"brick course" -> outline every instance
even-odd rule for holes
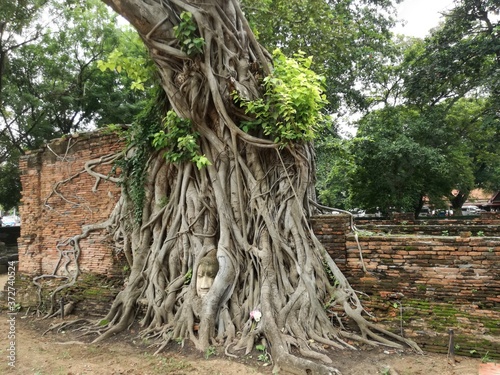
[[[344,232],[345,247],[322,240],[325,233],[348,227],[349,217],[340,215],[326,216],[312,220],[313,229],[330,254],[335,259],[354,289],[363,292],[362,299],[366,308],[377,316],[379,321],[397,332],[403,319],[404,334],[411,337],[427,350],[447,353],[448,331],[453,328],[459,348],[458,354],[485,353],[496,358],[500,357],[500,231],[500,214],[488,214],[484,219],[478,218],[469,221],[459,220],[436,222],[428,229],[421,223],[369,222],[355,223],[360,231],[357,243],[352,231]],[[486,227],[497,237],[470,237],[470,234],[481,232]],[[358,245],[358,241],[367,272],[363,271]],[[459,235],[464,232],[469,232],[465,238]],[[402,305],[403,316],[397,312]]]
[[[474,350],[493,356],[500,351],[500,221],[500,214],[488,214],[478,218],[459,220],[448,218],[443,220],[415,221],[409,216],[398,216],[391,220],[364,221],[357,219],[356,226],[360,231],[359,242],[367,272],[361,267],[358,245],[350,229],[350,217],[346,215],[327,215],[311,218],[313,229],[329,253],[355,289],[363,292],[362,299],[367,309],[375,313],[380,322],[398,332],[403,318],[404,334],[412,337],[429,351],[446,352],[448,340],[447,333],[450,328],[456,330],[456,341],[463,349],[457,353],[467,355]],[[20,162],[23,195],[20,213],[22,220],[21,235],[18,240],[19,256],[19,274],[32,277],[53,272],[60,255],[55,245],[82,232],[82,226],[106,220],[120,195],[120,188],[116,183],[102,180],[94,192],[95,178],[82,171],[86,161],[123,150],[124,144],[116,135],[97,132],[56,139],[41,149],[27,154]],[[114,258],[113,250],[106,242],[106,233],[95,232],[81,242],[82,253],[79,262],[83,275],[88,273],[104,276],[120,275],[119,262]],[[113,166],[107,165],[98,170],[106,176]],[[59,186],[59,195],[52,192],[56,184],[65,180],[69,181]],[[403,307],[401,317],[395,304]]]
[[[83,225],[101,222],[108,218],[121,193],[120,187],[115,183],[104,179],[100,180],[95,192],[96,178],[84,171],[85,163],[122,150],[125,143],[114,134],[105,134],[101,132],[62,137],[53,141],[41,149],[30,152],[20,160],[22,191],[22,203],[19,210],[22,221],[20,237],[18,241],[19,255],[19,272],[28,275],[52,274],[60,257],[60,253],[57,248],[58,244],[76,235],[81,234]],[[114,272],[114,262],[111,248],[107,245],[105,233],[94,232],[81,241],[81,255],[79,261],[81,271],[107,275]],[[106,176],[111,172],[113,165],[101,165],[94,170]]]

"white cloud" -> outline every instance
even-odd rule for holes
[[[407,21],[405,26],[398,25],[394,30],[395,33],[416,37],[423,38],[428,35],[429,31],[443,21],[442,12],[453,7],[453,0],[405,0],[397,6],[398,14],[398,18]]]

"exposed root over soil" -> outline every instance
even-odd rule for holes
[[[98,333],[95,344],[128,329],[138,317],[138,308],[143,310],[140,322],[142,339],[155,341],[160,351],[172,342],[192,342],[197,349],[204,352],[213,347],[223,348],[229,355],[245,356],[258,344],[271,358],[275,367],[295,374],[339,374],[324,351],[329,347],[355,349],[353,342],[396,348],[408,347],[421,351],[412,341],[382,329],[366,319],[357,295],[315,236],[308,220],[314,212],[314,149],[308,141],[279,146],[261,130],[245,133],[238,125],[249,117],[232,98],[234,92],[247,101],[263,96],[262,78],[273,72],[270,56],[256,41],[236,0],[203,2],[106,0],[112,7],[126,16],[140,33],[158,67],[164,89],[175,112],[192,124],[192,136],[197,135],[198,152],[210,162],[199,169],[190,161],[166,162],[164,149],[153,153],[146,166],[145,199],[139,225],[133,218],[129,179],[124,180],[123,194],[116,209],[105,223],[85,227],[82,237],[90,230],[107,230],[125,254],[130,267],[130,273],[125,287],[117,296],[108,314],[85,333]],[[204,43],[203,54],[189,56],[174,35],[173,27],[179,24],[181,12],[189,12]],[[216,251],[218,272],[207,295],[199,296],[196,290],[198,264],[212,250]],[[78,236],[71,239],[76,265],[79,251]],[[343,320],[356,324],[357,330],[346,330]],[[340,318],[332,323],[328,311],[335,311]]]
[[[90,337],[78,337],[81,333],[70,330],[43,334],[48,325],[60,323],[60,319],[47,319],[43,320],[26,317],[23,310],[18,315],[16,330],[16,368],[14,374],[61,374],[114,375],[118,374],[137,375],[173,374],[182,375],[211,375],[215,374],[228,375],[272,375],[272,368],[262,352],[255,350],[248,356],[241,356],[237,359],[224,356],[223,351],[217,348],[209,353],[201,353],[188,343],[184,347],[173,341],[161,354],[153,355],[154,349],[148,347],[150,342],[138,339],[136,325],[104,342],[92,345]],[[358,351],[330,349],[325,351],[343,375],[367,375],[382,374],[419,375],[423,374],[460,375],[477,374],[482,359],[476,358],[456,357],[456,363],[451,366],[445,355],[430,354],[418,355],[393,349],[372,348],[362,345]],[[12,368],[8,366],[7,361],[1,361],[0,366],[0,373],[7,374],[12,373]],[[0,348],[4,349],[9,346],[7,335],[0,335]],[[7,332],[9,323],[5,318],[0,323],[0,331]],[[77,319],[74,315],[68,319]]]

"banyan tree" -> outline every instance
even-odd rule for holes
[[[355,292],[312,232],[309,219],[315,212],[313,138],[322,120],[320,113],[324,102],[321,79],[309,70],[310,59],[299,54],[293,59],[268,51],[259,44],[244,16],[238,0],[103,0],[135,28],[144,42],[156,66],[167,103],[161,130],[153,138],[154,148],[144,165],[143,199],[139,215],[135,215],[131,195],[125,182],[122,196],[106,225],[122,248],[130,267],[130,274],[125,287],[117,296],[107,316],[100,323],[101,341],[133,324],[139,305],[143,310],[140,322],[143,336],[156,340],[161,351],[171,340],[191,342],[202,352],[216,345],[229,355],[244,355],[258,344],[265,347],[277,369],[297,374],[338,374],[324,348],[355,349],[351,342],[416,347],[412,342],[380,328],[363,316],[363,309]],[[201,284],[200,264],[211,264],[213,282],[207,288]],[[345,320],[350,320],[358,329],[346,329]]]

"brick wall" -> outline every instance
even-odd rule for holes
[[[428,351],[447,351],[449,329],[454,329],[458,352],[469,356],[471,352],[493,356],[500,354],[500,236],[500,214],[489,214],[485,217],[464,220],[414,221],[409,217],[397,216],[391,221],[356,221],[356,227],[362,231],[359,240],[367,272],[361,267],[358,245],[351,231],[350,217],[346,215],[328,215],[311,218],[314,231],[355,289],[360,291],[367,309],[373,311],[381,323],[412,337]],[[97,132],[54,140],[42,149],[30,153],[21,160],[23,195],[20,213],[22,221],[19,248],[19,274],[29,282],[31,276],[52,273],[59,259],[57,244],[82,232],[82,226],[107,219],[120,194],[120,188],[113,182],[102,180],[94,192],[96,178],[82,171],[86,161],[121,150],[124,145],[116,136]],[[103,298],[108,302],[113,296],[106,295],[96,300],[97,291],[92,286],[92,277],[83,278],[88,274],[107,276],[121,274],[112,251],[106,243],[106,233],[97,232],[81,242],[82,251],[80,265],[83,275],[76,287],[82,293],[91,290],[85,296],[89,301],[93,298],[101,304]],[[98,169],[104,175],[108,174],[112,166],[107,164]],[[121,288],[118,284],[113,293]]]
[[[365,307],[373,312],[380,322],[390,327],[397,333],[402,328],[404,334],[411,337],[427,350],[447,353],[450,329],[454,331],[458,354],[467,355],[486,355],[500,358],[500,266],[500,237],[472,236],[486,225],[479,220],[474,223],[455,223],[448,227],[448,231],[438,236],[400,234],[421,232],[420,223],[414,227],[407,223],[396,225],[385,224],[382,231],[368,232],[365,225],[356,226],[361,230],[357,241],[352,233],[345,233],[345,248],[339,244],[329,245],[329,233],[343,230],[349,222],[348,216],[336,215],[313,220],[314,230],[320,239],[355,289],[363,293],[361,297]],[[490,226],[500,219],[500,214],[488,216]],[[453,231],[462,234],[455,236],[442,235]],[[361,265],[360,247],[366,272]],[[390,225],[390,231],[382,233]],[[368,224],[369,229],[373,229],[372,224]]]
[[[437,218],[433,217],[416,220],[412,219],[413,214],[406,216],[403,214],[394,215],[393,219],[372,219],[356,218],[355,222],[358,229],[380,233],[393,234],[425,235],[436,236],[448,235],[459,236],[463,232],[471,232],[472,235],[489,236],[500,236],[500,213],[490,212],[486,212],[474,217],[469,216],[442,218]]]
[[[357,243],[352,236],[348,236],[346,244],[347,260],[346,268],[352,280],[373,279],[374,283],[370,282],[370,294],[390,291],[403,293],[407,298],[431,298],[436,301],[459,303],[473,303],[484,309],[500,307],[500,243],[500,238],[475,237],[471,238],[451,237],[400,237],[396,236],[378,237],[360,237],[359,241],[367,272],[362,270]]]
[[[86,224],[98,223],[108,218],[120,194],[120,187],[115,183],[102,178],[97,185],[97,179],[84,171],[85,163],[122,150],[125,145],[116,135],[95,132],[64,137],[53,141],[41,149],[29,153],[21,159],[20,164],[22,188],[22,202],[19,212],[22,219],[21,232],[18,242],[19,254],[19,272],[28,275],[52,274],[59,260],[60,254],[56,246],[69,238],[82,233],[82,226]],[[114,261],[112,250],[105,242],[105,233],[95,232],[81,242],[82,253],[79,262],[82,271],[107,275],[114,272]],[[107,176],[113,168],[112,164],[98,166],[95,171]]]

